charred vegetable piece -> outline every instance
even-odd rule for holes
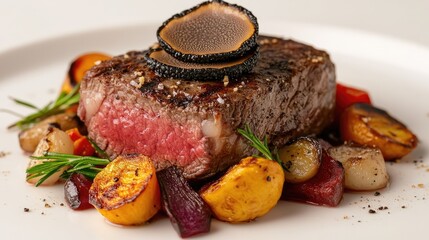
[[[78,127],[80,123],[78,117],[74,114],[60,113],[62,114],[57,114],[49,117],[31,127],[31,128],[21,131],[19,135],[19,142],[21,149],[27,152],[31,152],[35,151],[36,147],[39,142],[46,134],[48,128],[52,125],[59,127],[61,130],[65,131],[69,129]]]
[[[343,195],[344,173],[344,169],[341,164],[341,163],[333,159],[323,149],[322,161],[318,172],[314,177],[307,181],[302,183],[286,183],[283,189],[282,200],[293,200],[317,205],[336,206],[340,203]]]
[[[126,156],[120,156],[107,165],[95,178],[89,192],[89,201],[106,219],[113,223],[123,225],[138,225],[146,222],[156,214],[160,208],[160,191],[154,165],[148,157],[141,155],[128,155]]]
[[[87,53],[77,57],[71,64],[67,75],[65,79],[61,88],[61,92],[68,93],[78,84],[80,83],[84,76],[87,70],[93,67],[99,61],[107,60],[111,58],[110,56],[103,53]]]
[[[210,80],[222,80],[226,75],[230,78],[236,78],[242,74],[250,72],[257,62],[258,54],[257,48],[255,49],[248,54],[240,58],[225,62],[199,63],[193,63],[180,61],[170,55],[162,49],[149,50],[145,55],[145,58],[150,68],[156,72],[158,76],[166,77],[181,78],[191,80],[209,81]]]
[[[275,161],[262,158],[248,157],[243,159],[237,164],[230,168],[225,175],[213,183],[205,187],[201,190],[200,195],[209,206],[217,219],[228,222],[244,222],[253,220],[266,214],[276,205],[281,195],[284,179],[284,172],[281,166]]]
[[[244,56],[257,46],[258,25],[256,17],[248,10],[240,6],[227,3],[219,0],[208,1],[175,15],[169,19],[158,29],[157,34],[158,40],[162,48],[174,57],[185,62],[217,62]]]
[[[335,117],[336,123],[338,123],[341,115],[347,107],[355,103],[364,103],[371,104],[371,100],[369,95],[366,91],[356,88],[344,85],[344,84],[337,83],[336,88],[336,96]]]
[[[66,131],[72,140],[74,144],[74,153],[72,154],[79,156],[93,156],[96,152],[94,148],[86,136],[81,135],[81,134],[77,128],[73,128]]]
[[[189,237],[201,233],[210,232],[211,214],[210,209],[198,194],[190,186],[187,182],[182,173],[177,167],[173,166],[157,172],[157,176],[159,181],[161,191],[162,203],[162,207],[169,217],[172,224],[179,233],[182,238]]]
[[[384,159],[380,150],[376,148],[363,147],[345,145],[331,148],[328,151],[331,156],[342,163],[345,170],[345,188],[353,190],[364,191],[376,190],[387,186],[389,179],[386,168]]]
[[[344,141],[351,141],[362,145],[375,146],[379,148],[383,154],[384,160],[392,160],[400,158],[408,154],[416,147],[418,140],[416,136],[402,123],[391,116],[385,111],[368,104],[360,103],[352,105],[346,109],[342,115],[340,123],[340,130],[341,136]]]
[[[64,187],[65,199],[69,207],[74,210],[83,210],[88,209],[93,207],[89,202],[89,190],[93,182],[83,175],[79,173],[73,173],[65,183]]]
[[[278,150],[279,157],[283,167],[285,170],[285,181],[295,183],[302,182],[306,181],[316,175],[318,171],[321,162],[322,156],[322,146],[316,139],[308,137],[300,137],[295,140],[290,144]]]
[[[67,134],[63,131],[57,128],[50,126],[47,130],[46,136],[42,138],[37,146],[33,156],[44,156],[44,152],[55,152],[67,154],[73,154],[73,143]],[[38,185],[51,185],[57,182],[67,167],[59,166],[53,170],[49,169],[49,171],[53,171],[54,173],[50,175],[46,175],[47,172],[43,171],[35,173],[29,170],[38,165],[51,160],[47,159],[36,159],[32,158],[29,163],[27,170],[27,182]]]

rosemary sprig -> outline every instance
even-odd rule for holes
[[[250,141],[250,145],[256,149],[266,158],[270,160],[273,160],[277,162],[281,165],[282,165],[281,161],[280,161],[277,153],[275,154],[272,153],[268,146],[268,140],[266,136],[264,137],[263,141],[261,140],[256,136],[254,134],[248,125],[246,124],[243,129],[238,129],[237,131],[244,137]]]
[[[88,139],[88,140],[94,149],[96,153],[96,155],[104,159],[109,159],[109,157],[106,152],[99,147],[94,141],[89,138]]]
[[[18,104],[35,110],[37,111],[33,113],[24,117],[20,120],[14,123],[8,127],[9,129],[15,127],[19,127],[17,128],[24,129],[29,128],[32,124],[36,123],[50,116],[63,112],[72,106],[78,103],[80,98],[79,90],[80,84],[78,84],[68,93],[63,92],[59,95],[55,101],[49,103],[42,108],[38,108],[32,104],[21,100],[12,98],[13,101]]]
[[[39,164],[27,169],[26,171],[27,175],[27,179],[33,179],[31,178],[41,177],[39,181],[35,184],[38,186],[42,183],[48,178],[52,175],[57,172],[64,167],[69,167],[61,176],[63,178],[67,178],[73,173],[80,173],[92,179],[102,170],[104,166],[111,162],[107,159],[85,156],[81,156],[51,152],[47,152],[42,156],[31,156],[32,159],[43,160],[47,159],[40,164]]]

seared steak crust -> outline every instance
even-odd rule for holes
[[[89,136],[112,157],[128,153],[140,153],[151,156],[158,170],[174,164],[184,169],[187,178],[203,178],[224,170],[245,156],[254,152],[241,137],[237,136],[236,129],[248,124],[259,137],[267,136],[273,146],[280,146],[299,135],[317,134],[331,122],[335,103],[335,68],[327,53],[294,41],[271,37],[259,36],[260,53],[259,60],[252,72],[237,79],[225,78],[223,82],[212,82],[207,79],[200,81],[185,81],[180,79],[162,78],[149,69],[143,58],[144,52],[130,52],[101,63],[88,71],[81,85],[81,99],[78,114],[88,127]]]

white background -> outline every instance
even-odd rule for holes
[[[199,3],[202,0],[158,0],[154,1],[136,0],[35,0],[0,0],[0,53],[33,42],[51,38],[58,36],[96,29],[146,23],[161,23],[173,14]],[[230,1],[245,6],[255,14],[260,22],[276,20],[330,25],[373,32],[416,43],[429,47],[429,1],[421,0],[402,1],[398,0],[365,0],[353,1],[331,0],[262,0],[232,0]]]

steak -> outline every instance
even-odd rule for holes
[[[81,98],[78,111],[79,117],[85,122],[91,139],[112,158],[121,154],[140,153],[151,157],[158,171],[174,164],[183,170],[188,179],[204,178],[225,170],[245,156],[256,153],[243,138],[238,135],[236,130],[248,124],[255,134],[261,138],[267,136],[272,147],[280,147],[293,138],[303,135],[318,134],[332,122],[335,103],[335,68],[327,53],[301,43],[274,37],[260,36],[258,40],[260,46],[258,63],[251,72],[237,79],[227,79],[216,82],[206,80],[194,81],[159,77],[149,68],[144,59],[145,52],[132,51],[103,62],[88,71],[81,84]]]

